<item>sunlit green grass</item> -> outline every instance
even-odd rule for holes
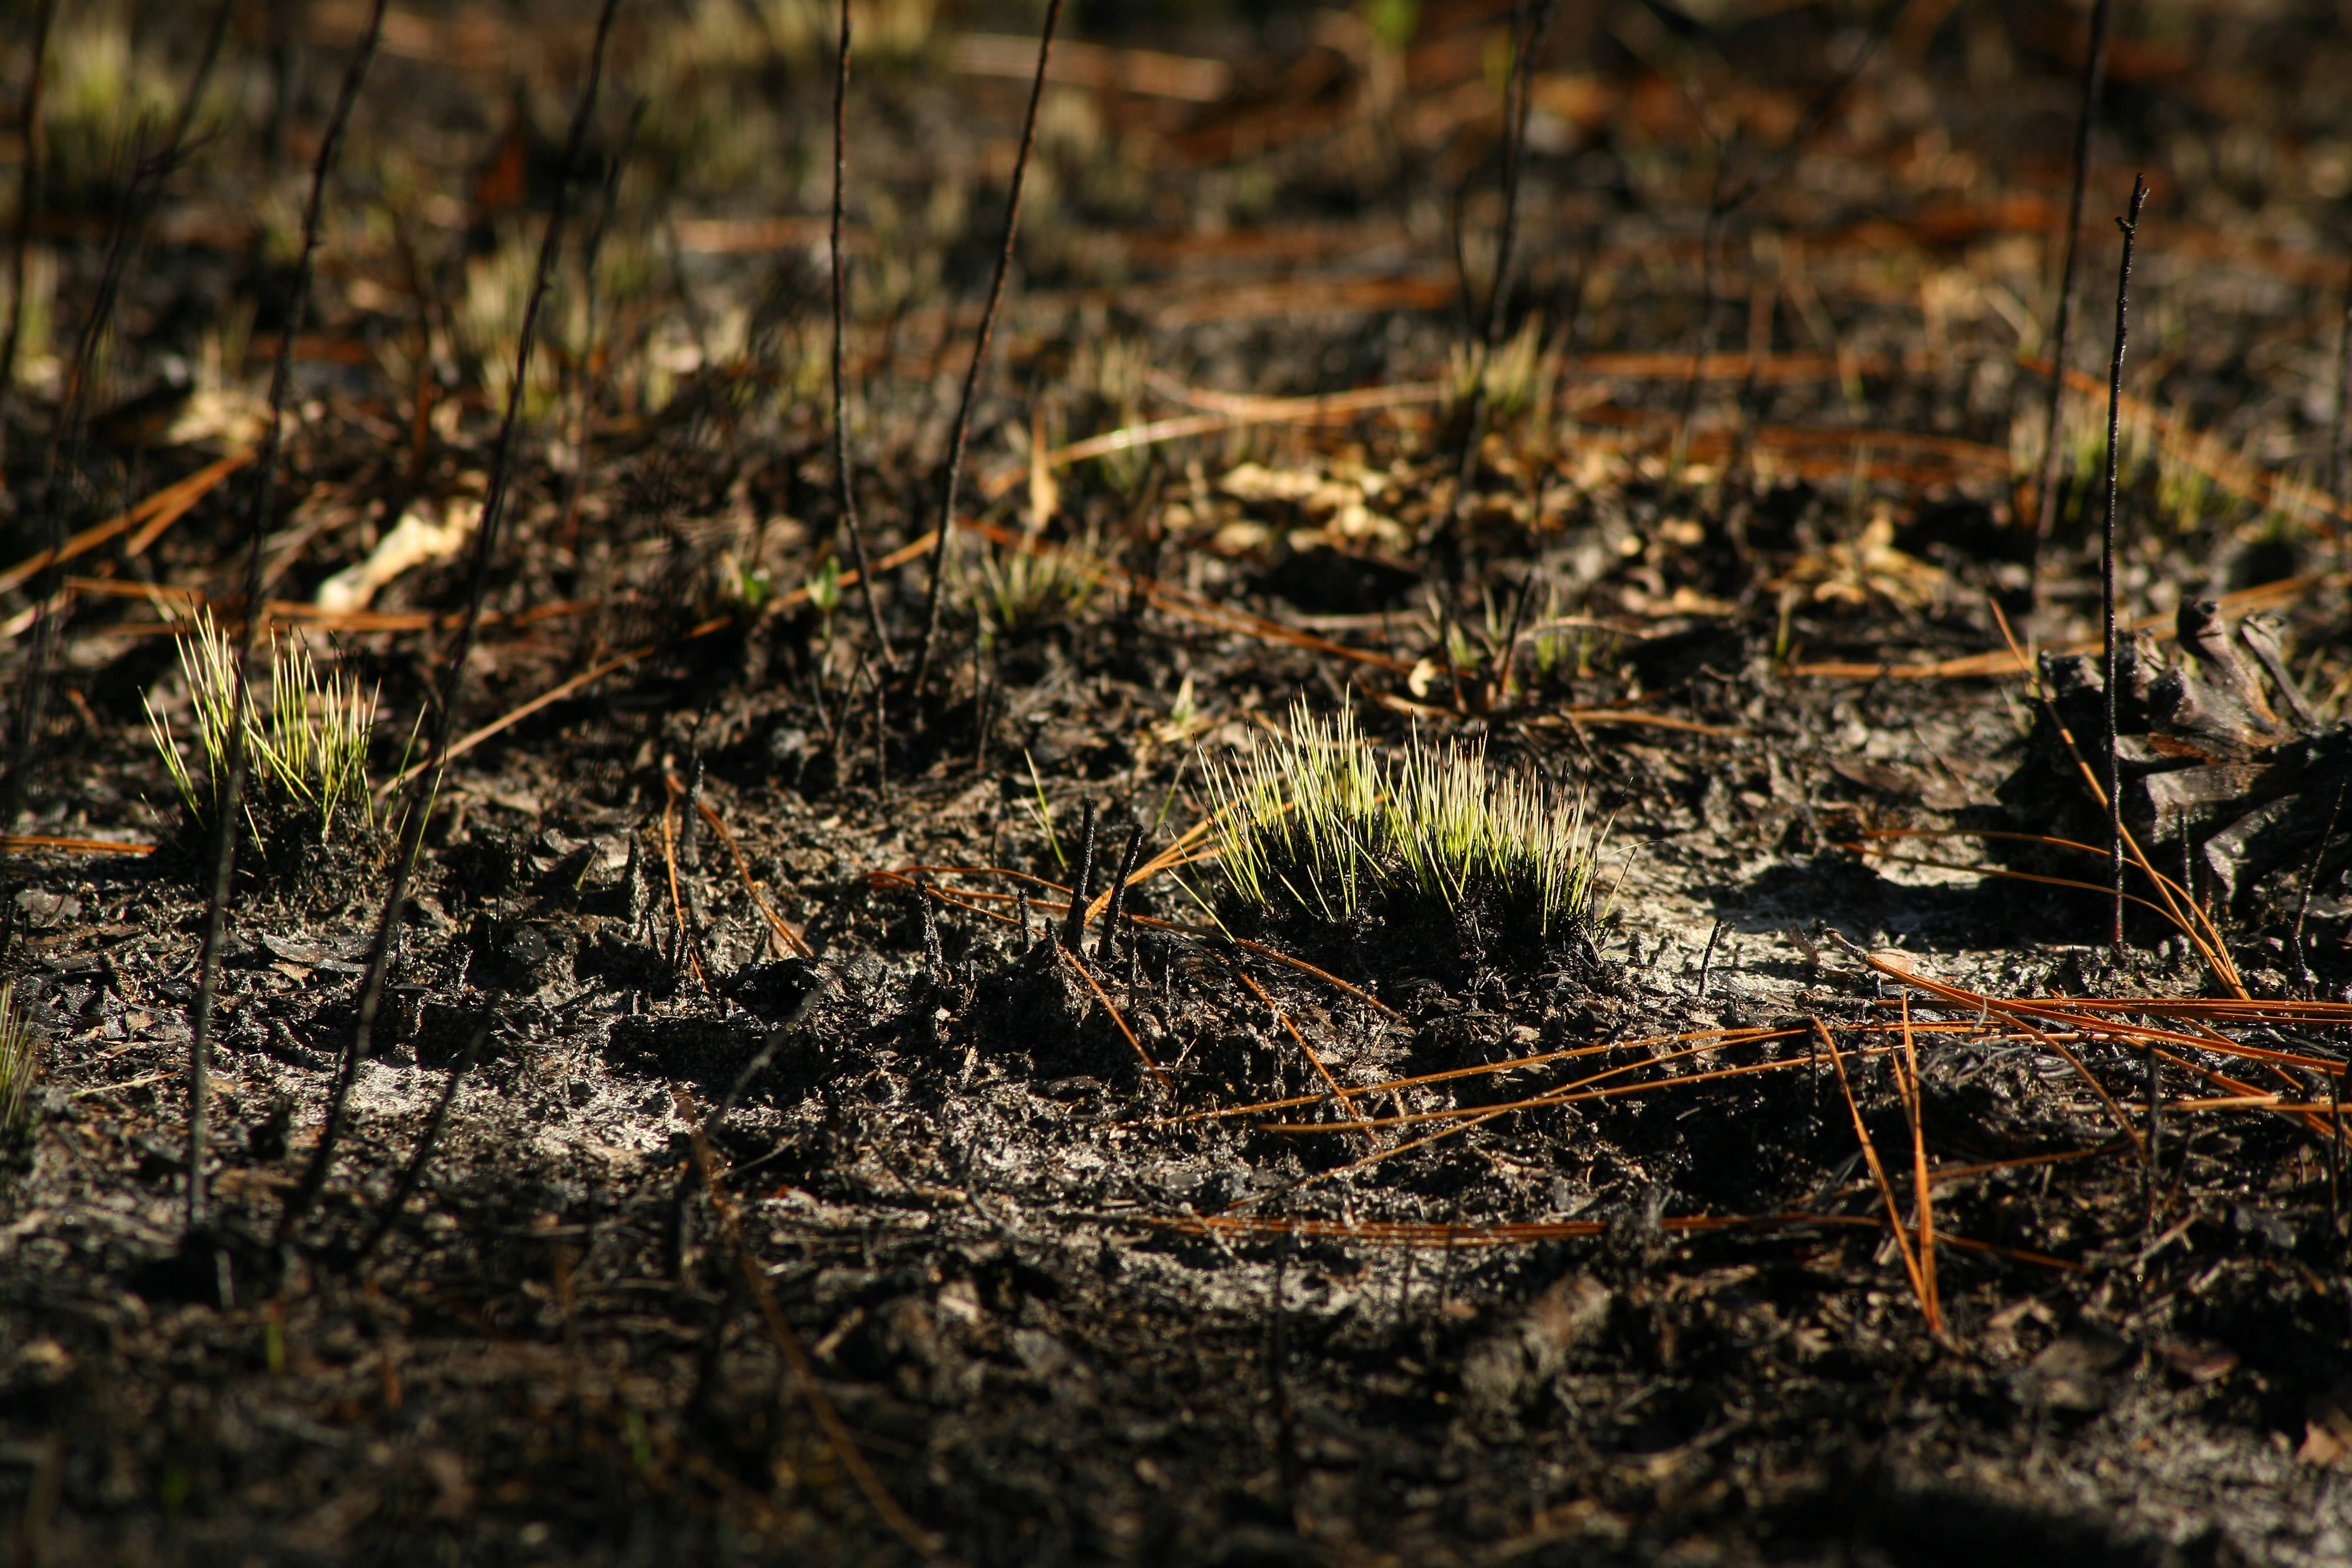
[[[1456,915],[1481,910],[1533,922],[1547,944],[1597,915],[1594,873],[1599,835],[1587,820],[1582,798],[1520,774],[1490,769],[1480,747],[1427,742],[1416,735],[1395,757],[1385,757],[1360,734],[1348,712],[1319,719],[1300,704],[1281,734],[1261,737],[1255,749],[1206,762],[1222,830],[1221,862],[1233,894],[1260,908],[1287,904],[1339,925],[1370,909],[1421,906]]]
[[[373,821],[366,775],[367,750],[376,713],[375,694],[362,689],[356,678],[320,672],[306,645],[271,635],[265,685],[258,669],[244,721],[251,787],[246,800],[248,825],[259,840],[261,815],[289,816],[315,824],[320,842],[331,838],[337,820],[356,813],[363,825]],[[179,641],[180,666],[194,716],[194,757],[184,756],[167,718],[151,696],[143,698],[152,737],[191,819],[208,824],[226,778],[235,707],[236,646],[205,612],[202,612]]]

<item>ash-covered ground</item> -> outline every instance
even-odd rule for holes
[[[97,22],[61,15],[25,338],[7,409],[10,564],[196,476],[193,505],[157,509],[0,591],[11,701],[55,602],[48,683],[21,764],[0,953],[40,1033],[28,1125],[0,1154],[0,1485],[26,1562],[2331,1563],[2352,1553],[2352,1285],[2342,1146],[2331,1134],[2351,982],[2338,706],[2351,685],[2332,444],[2352,162],[2342,18],[2320,5],[2123,8],[2085,231],[2073,361],[2101,367],[2116,259],[2110,219],[2134,168],[2156,176],[2140,236],[2123,422],[2124,612],[2150,628],[2123,708],[2150,860],[2212,910],[2198,921],[2135,906],[2120,957],[2108,946],[2101,856],[1981,834],[2096,837],[2098,815],[2057,735],[2080,732],[2095,637],[2103,380],[2066,403],[2061,485],[2037,595],[2029,512],[2085,16],[1982,5],[1560,7],[1530,88],[1516,279],[1481,406],[1474,308],[1495,262],[1507,6],[1068,16],[953,534],[938,659],[914,673],[941,465],[996,247],[1037,18],[1025,10],[860,9],[869,52],[852,79],[853,468],[876,564],[870,616],[838,528],[827,398],[830,12],[714,3],[625,11],[535,369],[457,734],[604,668],[453,757],[386,961],[383,1001],[317,1201],[286,1226],[352,1040],[401,818],[387,789],[372,824],[248,857],[227,928],[214,1044],[208,1228],[184,1232],[202,842],[151,739],[146,703],[191,734],[181,607],[239,592],[252,440],[309,162],[366,8],[319,4],[236,14],[194,150],[144,221],[102,355],[75,348],[126,210],[121,148],[70,89],[113,57]],[[593,17],[577,7],[394,9],[330,187],[316,302],[298,350],[278,510],[264,520],[272,617],[380,695],[371,781],[415,758],[466,583],[468,503],[492,467],[514,342]],[[1065,921],[1084,820],[1097,818],[1093,891],[1134,831],[1145,858],[1186,845],[1208,809],[1203,764],[1263,738],[1295,702],[1343,708],[1390,752],[1417,737],[1580,794],[1603,841],[1602,917],[1531,945],[1518,933],[1433,919],[1250,925],[1212,857],[1172,864],[1072,942]],[[200,52],[203,20],[128,13],[121,92],[173,105]],[[2140,1036],[2017,1023],[2021,998],[2137,998]],[[2184,1024],[2178,1006],[2231,998],[2230,975],[2272,1012]],[[57,411],[83,373],[94,418],[52,455]],[[1995,608],[2042,664],[2046,709]]]

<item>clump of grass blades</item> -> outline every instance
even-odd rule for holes
[[[245,743],[250,783],[246,798],[247,823],[257,841],[264,839],[259,818],[267,816],[315,824],[320,843],[331,841],[337,819],[355,810],[365,826],[373,821],[364,765],[377,707],[375,692],[362,689],[356,678],[321,673],[306,646],[271,634],[266,709],[254,692],[245,715]],[[192,820],[207,824],[226,779],[236,695],[236,643],[202,611],[179,641],[179,660],[196,722],[194,771],[152,697],[144,700],[152,737]]]
[[[980,614],[989,632],[1011,638],[1076,616],[1094,595],[1097,580],[1069,555],[1060,550],[1029,548],[1024,544],[991,548],[980,557],[977,592]]]
[[[1530,922],[1540,943],[1549,946],[1598,915],[1594,878],[1599,834],[1587,823],[1581,797],[1558,792],[1524,775],[1489,769],[1481,747],[1412,740],[1394,761],[1385,758],[1358,732],[1349,713],[1318,719],[1301,704],[1293,707],[1286,728],[1244,755],[1205,762],[1223,831],[1221,859],[1231,892],[1246,906],[1297,909],[1336,924],[1352,923],[1363,912],[1444,911],[1454,917],[1483,913],[1512,922],[1523,937]]]
[[[27,1120],[31,1087],[37,1071],[37,1037],[26,1013],[16,1002],[14,981],[0,983],[0,1145],[12,1141],[23,1131]]]

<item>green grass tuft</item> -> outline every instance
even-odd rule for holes
[[[1394,760],[1386,759],[1358,732],[1349,713],[1318,719],[1301,704],[1293,707],[1286,730],[1226,759],[1204,759],[1223,829],[1221,859],[1232,894],[1246,906],[1295,909],[1339,925],[1366,913],[1435,912],[1501,920],[1549,945],[1597,915],[1594,875],[1599,835],[1587,821],[1581,797],[1559,794],[1522,775],[1491,770],[1480,747],[1412,740]]]
[[[27,1124],[30,1091],[37,1071],[37,1038],[24,1009],[16,1002],[14,980],[0,984],[0,1143],[13,1141]]]
[[[1096,577],[1069,554],[1060,549],[991,545],[981,554],[975,591],[980,617],[992,635],[1013,638],[1076,616],[1092,598],[1097,585]]]
[[[248,826],[259,841],[263,816],[315,824],[320,843],[331,839],[337,820],[356,811],[363,824],[373,824],[365,766],[377,706],[374,692],[362,690],[356,679],[321,674],[305,645],[271,635],[265,703],[258,676],[245,718],[249,782],[245,799]],[[195,755],[193,768],[152,696],[144,700],[152,738],[192,820],[208,824],[226,780],[234,710],[236,649],[230,638],[201,610],[190,630],[179,639],[179,660],[195,718]]]

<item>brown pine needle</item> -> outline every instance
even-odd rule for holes
[[[1307,1040],[1286,1012],[1283,1010],[1245,970],[1234,964],[1230,970],[1242,984],[1265,1004],[1292,1037],[1340,1105],[1351,1126],[1364,1136],[1369,1145],[1377,1147],[1377,1141],[1357,1110],[1349,1092],[1339,1086],[1320,1056]]]
[[[1893,1189],[1857,1103],[1832,1032],[1816,1018],[1810,1025],[1827,1051],[1849,1111],[1867,1165],[1886,1207],[1888,1222],[1903,1259],[1907,1275],[1924,1312],[1930,1311],[1920,1263],[1902,1222]]]
[[[1172,1096],[1175,1092],[1173,1082],[1151,1057],[1084,961],[1076,955],[1064,947],[1063,952],[1105,1009],[1140,1061],[1165,1092]]]
[[[0,592],[5,592],[53,563],[76,558],[144,523],[148,526],[125,549],[128,555],[141,554],[168,525],[177,520],[236,471],[253,461],[253,450],[241,449],[149,496],[120,515],[75,534],[54,553],[42,549],[0,573]]]
[[[660,832],[663,856],[677,937],[678,951],[706,992],[713,992],[711,982],[703,970],[696,955],[694,939],[685,916],[677,870],[675,848],[675,802],[678,789],[675,780],[666,779],[668,789],[660,819]]]
[[[752,879],[748,862],[740,844],[718,811],[707,800],[699,803],[699,816],[717,831],[730,852],[745,890],[782,943],[796,956],[812,960],[815,955],[797,930],[785,922],[766,900],[759,883]],[[674,792],[683,788],[674,777],[667,777],[667,784]]]
[[[1931,1192],[1932,1182],[1924,1144],[1924,1105],[1907,990],[1903,997],[1902,1026],[1904,1062],[1900,1076],[1907,1084],[1906,1100],[1912,1133],[1916,1214],[1924,1305],[1930,1333],[1941,1333],[1942,1320],[1934,1248],[1935,1235]]]

